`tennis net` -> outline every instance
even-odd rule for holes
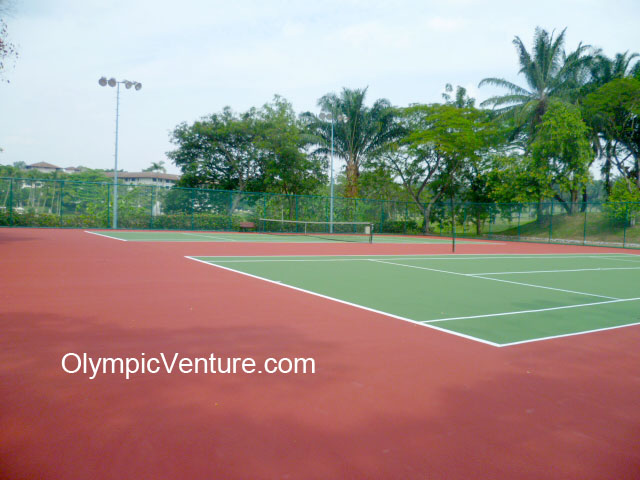
[[[309,236],[333,241],[348,242],[356,242],[373,243],[373,224],[369,222],[325,222],[309,221],[274,219],[265,219],[261,218],[258,222],[258,231],[267,234],[292,235]]]

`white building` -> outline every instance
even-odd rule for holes
[[[158,172],[118,172],[118,181],[126,184],[135,185],[146,185],[168,187],[175,185],[180,178],[180,175],[170,174]],[[114,172],[105,172],[105,175],[110,178],[114,177]]]

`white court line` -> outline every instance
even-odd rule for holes
[[[623,270],[640,270],[640,267],[606,267],[602,268],[575,269],[557,270],[531,271],[523,271],[501,272],[494,272],[480,273],[468,274],[469,276],[484,275],[496,275],[519,274],[542,273],[556,273],[573,272],[596,271]]]
[[[468,277],[473,278],[477,278],[518,285],[563,292],[595,297],[602,298],[606,298],[614,300],[619,300],[619,298],[607,296],[575,291],[544,286],[519,282],[511,281],[476,275],[477,274],[469,274],[461,273],[429,268],[395,263],[382,260],[376,260],[370,259],[369,261],[405,267],[438,272]]]
[[[611,257],[602,257],[605,258],[613,260],[626,262],[631,263],[636,263],[636,264],[640,263],[640,261],[631,260],[627,258]]]
[[[585,307],[598,305],[627,302],[640,300],[640,296],[636,298],[624,299],[619,299],[607,301],[573,305],[546,308],[520,311],[506,312],[499,313],[478,315],[458,317],[450,317],[423,321],[423,323],[428,323],[449,321],[493,317],[514,315],[530,313],[534,313],[550,311]]]
[[[219,237],[215,235],[203,234],[194,233],[188,232],[177,232],[186,235],[190,235],[202,237],[211,238],[215,239],[218,241],[230,241],[235,242],[239,240],[232,239],[228,239],[225,237]]]
[[[640,325],[640,322],[626,324],[590,330],[571,333],[536,338],[519,341],[500,344],[501,347],[506,347],[523,344],[554,339],[580,335],[599,332],[604,331],[617,329]]]
[[[284,283],[233,269],[213,263],[208,262],[192,256],[185,256],[185,258],[211,266],[270,283],[329,300],[371,312],[383,315],[417,325],[426,327],[457,336],[478,342],[500,348],[501,344],[478,338],[424,323],[404,317],[353,303],[333,297],[328,296],[315,292],[290,285]]]
[[[192,256],[185,256],[185,258],[192,260],[222,269],[277,285],[350,306],[410,323],[426,327],[459,337],[500,348],[503,347],[535,342],[551,339],[585,334],[637,325],[640,325],[640,322],[611,327],[551,336],[537,338],[501,344],[493,342],[436,326],[431,324],[418,321],[367,307],[307,290],[269,279],[208,262]],[[640,297],[635,299],[619,299],[609,302],[596,302],[597,304],[604,303],[616,303],[635,300],[640,300]]]
[[[199,255],[201,257],[205,257],[215,259],[216,263],[232,263],[287,262],[323,262],[346,261],[356,261],[372,259],[387,258],[397,260],[481,260],[504,259],[536,259],[544,258],[555,259],[562,258],[567,259],[582,256],[586,258],[600,258],[596,256],[580,254],[558,255],[545,256],[544,254],[532,254],[528,256],[519,256],[516,254],[503,256],[494,254],[474,256],[436,256],[428,254],[411,256],[393,255],[377,254],[379,255],[364,254],[359,255],[346,255],[342,256],[328,255],[308,255],[309,258],[298,258],[303,256],[280,255],[260,256],[221,256]],[[349,257],[347,258],[337,258],[339,257]]]
[[[104,234],[94,232],[85,230],[84,232],[86,233],[95,235],[107,238],[114,240],[117,240],[127,242],[127,240],[123,239],[113,236],[111,236]]]

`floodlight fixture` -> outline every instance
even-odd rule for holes
[[[108,81],[108,85],[111,87],[115,87],[117,83],[118,83],[116,79],[112,77]]]
[[[100,78],[98,82],[100,86],[106,86],[107,84],[107,80],[104,76]]]

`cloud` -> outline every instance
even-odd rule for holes
[[[463,30],[468,24],[468,21],[462,18],[455,18],[435,17],[428,20],[427,24],[429,28],[435,31],[442,32],[455,32]]]

